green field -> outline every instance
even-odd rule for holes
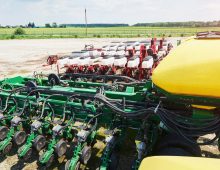
[[[210,30],[220,31],[220,27],[213,27],[195,28],[191,28],[169,27],[108,27],[104,28],[100,27],[94,28],[88,28],[88,34],[86,37],[85,28],[73,27],[70,28],[24,28],[25,32],[25,35],[18,35],[14,36],[13,34],[15,30],[15,28],[0,28],[0,39],[27,39],[50,38],[83,38],[87,37],[90,38],[94,37],[101,38],[123,38],[123,37],[127,38],[136,37],[150,37],[155,36],[159,37],[163,36],[170,37],[183,37],[195,35],[195,33],[203,31],[212,31]]]

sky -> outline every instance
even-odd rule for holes
[[[84,9],[87,8],[88,23],[125,23],[132,24],[139,23],[160,22],[191,21],[207,21],[220,20],[220,0],[0,0],[0,25],[25,25],[29,22],[35,22],[35,24],[39,26],[48,23],[56,22],[59,24],[84,23]]]

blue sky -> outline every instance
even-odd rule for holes
[[[38,25],[43,25],[46,23],[58,22],[59,24],[64,23],[84,23],[84,8],[87,7],[88,19],[88,23],[127,23],[131,24],[143,22],[152,22],[175,21],[197,21],[220,20],[220,0],[0,0],[0,25],[13,25],[26,24],[30,21],[34,22]]]

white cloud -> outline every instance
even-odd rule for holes
[[[0,0],[1,5],[0,8],[0,25],[15,24],[25,24],[33,20],[36,24],[41,25],[48,22],[67,23],[84,23],[84,8],[87,7],[88,19],[89,23],[128,23],[149,22],[172,21],[204,20],[220,20],[220,11],[218,8],[220,4],[219,0],[187,0],[183,1],[173,0],[125,0],[6,0]]]

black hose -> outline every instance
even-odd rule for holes
[[[202,145],[206,145],[210,144],[218,138],[220,133],[219,134],[220,128],[220,118],[219,116],[213,117],[215,118],[199,119],[195,119],[182,116],[181,116],[163,108],[159,108],[157,112],[157,114],[160,118],[164,125],[173,132],[178,134],[185,138],[185,139],[191,143],[195,144],[195,141],[191,139],[208,134],[215,133],[216,135],[214,138],[206,142],[201,143],[197,143],[197,144]]]
[[[41,116],[39,117],[43,117],[44,112],[45,108],[45,105],[48,99],[55,96],[64,96],[60,94],[54,94],[49,96],[44,100],[42,107]],[[62,122],[65,120],[65,115],[63,115]],[[53,112],[52,119],[53,121],[55,116]]]

